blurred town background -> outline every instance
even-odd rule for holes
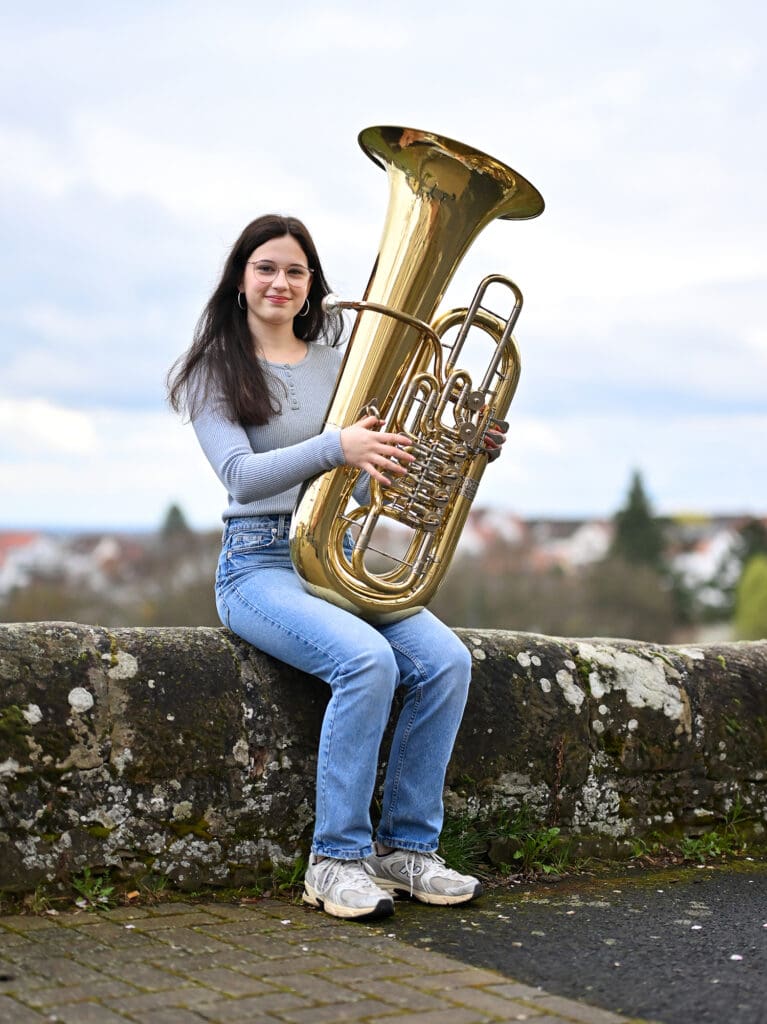
[[[709,515],[657,516],[651,507],[641,474],[633,474],[623,504],[610,519],[522,519],[507,511],[476,508],[471,514],[450,569],[431,608],[451,626],[512,629],[562,636],[611,636],[670,643],[727,639],[754,639],[767,636],[767,516]],[[218,625],[213,595],[213,580],[222,531],[192,530],[181,507],[172,504],[155,532],[0,531],[0,621],[74,621],[105,626]]]

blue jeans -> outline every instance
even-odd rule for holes
[[[317,854],[343,859],[363,858],[372,852],[371,800],[374,792],[379,751],[396,687],[404,687],[403,706],[396,726],[385,778],[381,819],[375,836],[384,845],[423,852],[436,851],[442,824],[444,778],[466,702],[471,670],[470,654],[450,629],[425,610],[396,623],[375,626],[307,592],[293,568],[288,547],[289,515],[229,519],[216,576],[216,604],[222,622],[236,634],[277,659],[324,680],[332,691],[321,728],[316,779],[316,819],[312,850]]]

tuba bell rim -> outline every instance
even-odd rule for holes
[[[443,157],[461,163],[470,171],[496,181],[506,194],[502,205],[494,214],[495,218],[503,220],[522,220],[537,218],[545,210],[545,202],[537,188],[522,175],[508,165],[480,150],[441,134],[409,127],[385,125],[367,127],[358,134],[358,142],[363,151],[373,162],[384,169],[398,167],[406,172],[413,161],[414,147],[418,147],[417,163],[422,164],[428,159]]]

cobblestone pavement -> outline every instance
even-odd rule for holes
[[[620,1024],[628,1019],[515,982],[502,975],[400,942],[387,933],[386,920],[373,924],[343,922],[302,906],[267,900],[247,905],[172,903],[146,907],[126,907],[100,912],[63,912],[54,916],[0,916],[0,1024],[40,1024],[43,1020],[73,1024],[179,1024],[273,1022],[317,1024],[373,1022],[377,1024],[479,1024],[483,1022],[531,1021],[535,1024]]]

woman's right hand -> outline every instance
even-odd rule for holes
[[[387,486],[391,484],[391,479],[382,472],[402,476],[406,474],[408,464],[414,461],[414,456],[404,449],[411,444],[411,440],[407,435],[394,433],[383,433],[377,429],[383,421],[371,414],[363,417],[354,424],[341,430],[340,438],[346,464],[367,471],[370,477]]]

